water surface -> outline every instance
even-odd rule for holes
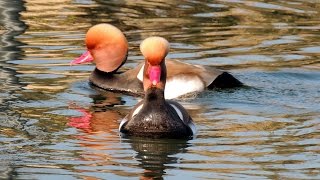
[[[320,2],[311,0],[279,1],[246,0],[240,1],[138,1],[66,0],[52,1],[16,1],[0,2],[0,104],[0,179],[149,179],[296,179],[320,179],[320,82],[320,18]],[[245,83],[247,87],[225,90],[218,89],[201,93],[198,97],[178,100],[187,108],[197,125],[199,132],[196,138],[191,140],[182,140],[127,138],[120,138],[118,131],[119,122],[140,99],[118,93],[104,92],[94,89],[88,85],[88,77],[95,66],[89,64],[76,66],[68,66],[70,61],[84,52],[84,37],[88,28],[95,24],[104,22],[110,23],[121,29],[128,38],[130,48],[128,60],[123,70],[133,67],[143,59],[139,50],[140,41],[150,36],[163,36],[171,42],[170,58],[194,64],[210,65],[228,71]]]

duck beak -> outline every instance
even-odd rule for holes
[[[161,67],[159,66],[151,66],[149,70],[149,77],[152,84],[153,85],[155,86],[156,85],[160,82],[161,72]]]
[[[84,53],[79,57],[70,62],[70,65],[81,64],[85,63],[92,62],[94,59],[89,51],[87,51]]]

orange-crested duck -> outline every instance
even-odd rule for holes
[[[128,43],[124,34],[117,28],[109,24],[99,24],[90,28],[87,33],[85,40],[87,51],[78,58],[71,62],[72,65],[90,62],[94,62],[96,66],[95,70],[91,74],[89,81],[93,85],[106,90],[125,92],[139,95],[143,95],[142,79],[143,75],[143,62],[134,68],[122,73],[118,73],[117,70],[127,61],[128,47]],[[228,73],[209,66],[194,65],[173,60],[166,62],[167,70],[167,79],[165,95],[165,99],[170,99],[194,92],[200,92],[205,89],[238,87],[243,85],[242,83],[230,74]]]
[[[121,122],[119,128],[120,132],[126,135],[157,138],[187,138],[191,137],[196,133],[196,129],[191,117],[189,115],[183,106],[176,102],[171,100],[166,100],[164,95],[166,86],[167,72],[165,58],[169,50],[169,45],[168,41],[161,37],[150,37],[143,41],[140,46],[140,50],[145,58],[143,74],[143,79],[144,99],[135,106],[131,111]]]

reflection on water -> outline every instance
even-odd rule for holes
[[[77,1],[65,0],[45,1],[27,0],[0,2],[0,82],[2,86],[0,90],[0,179],[56,179],[60,178],[71,179],[170,179],[320,179],[320,168],[319,123],[320,119],[319,24],[320,3],[313,1],[230,1],[220,0],[211,2],[193,1],[101,1],[85,0]],[[199,131],[196,139],[186,141],[131,138],[120,138],[118,132],[119,122],[139,100],[135,97],[93,89],[87,83],[87,78],[94,67],[91,65],[69,66],[69,62],[84,51],[84,36],[87,29],[93,25],[102,22],[111,23],[123,30],[129,41],[129,58],[123,70],[133,67],[143,59],[139,51],[139,44],[142,39],[154,35],[162,36],[169,40],[172,48],[169,57],[191,63],[211,65],[231,72],[248,86],[237,89],[206,91],[196,98],[179,100],[188,110],[195,121]]]
[[[134,139],[134,138],[130,140],[132,149],[137,152],[135,159],[140,162],[139,167],[143,168],[143,171],[141,179],[156,178],[161,178],[165,174],[168,169],[172,169],[169,164],[177,163],[181,159],[173,155],[178,153],[182,153],[186,152],[187,145],[186,141],[180,140],[181,141],[176,140],[154,139]]]
[[[1,105],[0,108],[5,110],[9,103],[4,101],[11,98],[11,93],[14,89],[19,87],[19,83],[17,79],[14,75],[16,74],[15,70],[11,69],[6,66],[6,61],[14,59],[21,59],[21,48],[19,47],[23,44],[15,39],[15,37],[25,32],[26,27],[25,23],[20,20],[18,12],[24,10],[23,2],[13,3],[15,2],[0,2],[0,12],[1,16],[0,25],[0,58],[0,83],[5,85],[6,89],[0,89],[0,101]]]

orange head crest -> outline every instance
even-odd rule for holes
[[[89,50],[93,49],[98,48],[104,45],[116,44],[121,43],[122,45],[126,45],[127,48],[127,41],[124,35],[119,29],[112,25],[103,23],[104,24],[98,24],[92,27],[87,31],[86,38],[86,45]]]
[[[141,51],[146,60],[152,65],[159,65],[165,58],[169,51],[170,47],[169,42],[165,39],[161,37],[150,37],[146,39],[141,43],[140,48]]]
[[[93,61],[98,69],[105,72],[111,72],[116,70],[126,61],[128,49],[128,45],[127,40],[123,33],[116,27],[109,24],[99,24],[94,26],[89,29],[86,35],[86,40],[85,40],[88,52],[86,52],[80,57],[71,62],[71,64],[80,64],[85,62],[89,62]]]

